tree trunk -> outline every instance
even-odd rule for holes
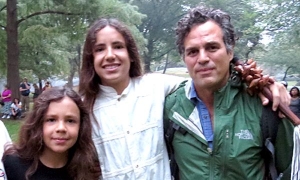
[[[20,96],[19,87],[20,83],[19,72],[19,54],[18,37],[18,33],[17,12],[17,0],[7,0],[7,29],[6,27],[7,35],[7,84],[9,85],[12,92],[12,99]]]
[[[75,62],[73,61],[76,61],[76,57],[74,58],[70,58],[69,60],[71,67],[70,66],[70,71],[68,77],[68,81],[66,86],[71,89],[73,89],[73,81],[74,75],[76,71],[77,70],[75,66]]]
[[[163,74],[165,74],[165,72],[166,72],[169,61],[169,53],[167,53],[165,65],[164,67]]]
[[[150,67],[151,62],[150,60],[151,58],[147,56],[149,55],[145,55],[143,59],[144,61],[144,72],[147,73],[151,72]]]
[[[284,76],[282,80],[283,81],[285,81],[287,74],[288,70],[292,68],[292,66],[289,66],[286,70],[284,74]]]
[[[152,58],[151,58],[153,54],[153,41],[149,41],[147,46],[148,52],[144,52],[143,58],[144,62],[144,72],[147,73],[151,72],[151,69],[150,69]]]

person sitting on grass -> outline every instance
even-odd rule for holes
[[[14,98],[14,100],[12,104],[11,105],[11,115],[13,118],[14,119],[19,119],[21,116],[21,112],[22,104],[18,98]]]

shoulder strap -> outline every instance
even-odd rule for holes
[[[175,123],[173,121],[169,120],[169,123],[165,133],[165,137],[168,153],[170,162],[170,166],[171,170],[172,180],[179,180],[179,171],[178,166],[175,159],[174,150],[172,144],[172,143],[174,136],[176,130],[184,135],[188,132],[181,127]]]
[[[174,137],[175,131],[178,131],[183,134],[186,134],[186,131],[178,125],[172,121],[170,119],[166,125],[168,127],[164,127],[164,136],[168,152],[170,162],[170,166],[171,170],[172,180],[179,180],[179,171],[178,166],[175,159],[174,150],[172,144],[173,139]],[[187,81],[188,80],[186,80],[182,82],[178,87],[172,94],[172,96],[174,92],[175,94],[177,90],[184,87]],[[172,104],[176,101],[174,97],[173,98],[174,101],[170,102],[171,103],[167,105],[174,105]]]
[[[280,119],[278,116],[278,111],[273,112],[272,107],[272,105],[268,105],[263,107],[261,123],[261,127],[263,140],[263,157],[265,162],[266,178],[267,179],[273,180],[277,180],[278,178],[278,173],[275,166],[275,148],[274,146],[277,134],[278,129],[278,125],[280,121]]]

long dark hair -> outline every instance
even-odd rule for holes
[[[95,22],[90,28],[87,33],[85,42],[84,46],[83,55],[82,65],[80,74],[79,91],[80,95],[84,96],[84,101],[87,105],[90,112],[92,113],[92,110],[95,99],[99,92],[100,91],[99,84],[101,84],[101,80],[95,71],[93,63],[94,63],[93,50],[95,44],[97,39],[97,33],[104,28],[108,26],[112,27],[115,29],[124,37],[127,50],[131,61],[129,73],[129,77],[137,77],[142,75],[142,71],[141,60],[138,51],[137,45],[131,33],[127,27],[122,23],[116,19],[111,18],[109,19],[105,18],[101,18]]]
[[[5,151],[4,156],[9,154],[18,156],[22,159],[27,161],[32,162],[25,175],[27,180],[34,174],[37,169],[40,155],[43,151],[44,147],[43,138],[43,122],[48,109],[50,103],[58,101],[64,98],[64,97],[68,97],[74,101],[78,107],[80,112],[80,125],[78,137],[77,141],[74,145],[69,151],[69,156],[67,168],[69,175],[74,179],[88,179],[86,180],[93,179],[93,174],[91,171],[95,165],[95,161],[97,158],[96,151],[92,141],[91,132],[92,126],[89,118],[89,114],[80,97],[74,90],[62,88],[51,88],[40,95],[36,100],[34,104],[33,109],[27,117],[20,130],[18,142],[7,147]]]

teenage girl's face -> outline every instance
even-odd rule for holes
[[[68,97],[65,97],[59,101],[55,102],[51,102],[48,108],[43,124],[43,132],[44,150],[43,154],[48,155],[67,153],[70,148],[76,143],[78,137],[80,124],[80,112],[78,107],[73,100]]]
[[[97,33],[96,37],[97,37],[95,45],[93,50],[94,62],[94,68],[96,72],[100,78],[103,85],[109,86],[113,87],[117,89],[121,87],[125,87],[128,85],[130,77],[129,78],[130,60],[129,55],[127,49],[124,37],[114,28],[109,26],[102,29]]]

